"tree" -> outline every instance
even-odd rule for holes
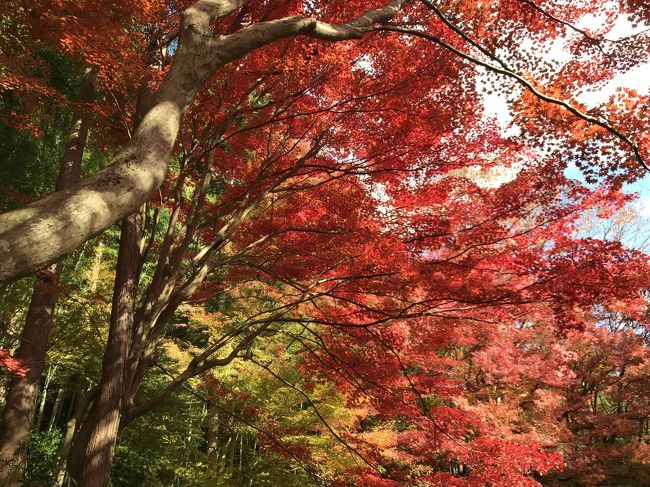
[[[41,201],[51,209],[44,212],[35,207],[3,216],[1,241],[3,249],[10,249],[2,275],[4,279],[24,274],[50,261],[68,253],[81,243],[139,208],[162,182],[182,118],[205,81],[220,67],[247,54],[255,49],[274,41],[304,33],[321,39],[335,41],[358,37],[373,24],[392,18],[404,2],[394,1],[383,9],[369,11],[347,25],[338,26],[322,23],[312,18],[288,18],[250,26],[224,37],[213,37],[211,26],[215,21],[241,8],[245,2],[223,2],[208,0],[197,2],[183,11],[178,49],[168,76],[160,87],[150,109],[133,137],[111,166],[79,187]],[[52,237],[51,229],[66,227],[65,237],[55,246],[43,244],[43,228]],[[36,257],[39,240],[43,255]],[[27,233],[19,228],[32,228]]]
[[[5,484],[15,483],[25,463],[26,445],[30,430],[37,398],[39,384],[45,363],[49,332],[52,326],[52,320],[63,263],[60,261],[38,272],[21,336],[20,345],[14,356],[27,370],[26,374],[14,377],[9,387],[0,427],[0,442],[3,446],[0,452],[0,481]],[[75,117],[70,131],[57,182],[56,189],[60,191],[69,187],[79,180],[82,158],[90,122],[88,113],[79,112]],[[80,102],[88,102],[92,97],[95,74],[93,70],[88,70],[81,87]]]
[[[586,211],[612,212],[627,200],[611,188],[590,190],[563,177],[569,150],[591,177],[608,176],[613,187],[642,174],[647,115],[633,103],[644,98],[628,91],[600,109],[607,119],[577,104],[572,84],[601,81],[647,58],[643,35],[617,43],[618,50],[537,5],[522,1],[493,3],[485,11],[472,4],[438,6],[428,2],[391,2],[381,8],[364,3],[222,2],[204,0],[188,6],[145,1],[138,10],[114,1],[107,21],[95,26],[94,10],[72,5],[22,9],[19,24],[75,59],[99,65],[99,82],[111,109],[96,103],[101,143],[117,152],[114,163],[77,186],[0,217],[13,222],[3,236],[10,247],[5,277],[14,277],[70,252],[80,243],[124,217],[103,372],[78,415],[69,462],[70,474],[81,485],[104,485],[119,432],[213,369],[240,360],[251,361],[280,381],[275,368],[255,355],[257,341],[269,334],[289,334],[331,367],[326,377],[348,362],[377,388],[369,399],[381,420],[403,424],[393,437],[437,446],[433,455],[413,447],[405,466],[383,458],[387,452],[360,448],[364,435],[355,435],[360,458],[373,469],[368,480],[443,477],[450,482],[494,482],[512,451],[522,458],[507,474],[508,483],[529,482],[558,464],[555,435],[540,441],[502,433],[512,426],[490,420],[487,406],[457,406],[458,377],[465,375],[480,388],[463,392],[466,401],[484,402],[490,356],[495,361],[496,344],[510,344],[503,369],[511,369],[516,360],[539,360],[545,368],[502,371],[513,392],[565,384],[548,380],[567,358],[551,346],[553,333],[580,325],[583,310],[618,300],[636,310],[645,272],[645,256],[625,251],[618,244],[575,237],[572,226]],[[182,306],[203,303],[221,317],[220,300],[235,300],[241,312],[222,316],[227,326],[207,331],[205,340],[187,339],[193,355],[164,385],[143,395],[142,387],[155,371]],[[512,103],[522,136],[507,138],[476,109],[482,100],[473,83],[478,65],[511,79],[525,88]],[[502,19],[523,27],[537,40],[567,31],[567,44],[575,53],[586,49],[592,57],[577,69],[574,61],[542,73],[536,59],[514,49],[521,39],[516,33],[502,40]],[[26,112],[38,121],[38,103],[54,95],[43,82],[12,93],[23,98]],[[513,181],[481,185],[473,170],[488,176],[495,167],[513,171]],[[119,64],[108,56],[107,33],[115,34],[123,51],[138,53]],[[148,88],[156,88],[160,68],[166,73],[147,112],[124,108],[148,104]],[[578,19],[590,5],[578,5],[561,12],[569,19]],[[64,232],[44,239],[42,230],[65,221]],[[61,27],[52,40],[37,29],[52,22]],[[118,149],[132,122],[142,120],[123,150]],[[613,269],[629,277],[627,284],[608,279]],[[154,68],[149,60],[152,43],[162,56]],[[625,5],[630,11],[643,21],[643,6]],[[451,325],[464,333],[446,343]],[[607,57],[610,71],[593,67]],[[540,334],[531,333],[526,315]],[[541,141],[548,150],[533,149]],[[298,334],[289,325],[304,326]]]
[[[221,67],[275,41],[301,35],[327,41],[338,41],[361,38],[366,33],[383,29],[375,26],[394,19],[409,2],[394,0],[382,8],[363,12],[354,20],[340,24],[332,24],[307,16],[278,17],[278,14],[301,13],[302,5],[282,5],[279,9],[267,6],[263,14],[275,20],[254,22],[226,35],[215,33],[211,27],[216,21],[248,7],[249,2],[206,0],[194,3],[183,11],[179,31],[179,46],[170,69],[141,125],[122,152],[117,155],[113,164],[97,175],[84,181],[77,187],[3,216],[0,225],[2,229],[3,264],[1,278],[6,279],[25,274],[72,251],[78,245],[140,207],[163,180],[182,117],[205,82]],[[392,27],[387,28],[423,37],[466,59],[492,70],[513,77],[529,89],[536,100],[565,108],[579,118],[581,130],[591,125],[606,130],[631,149],[640,163],[644,164],[644,139],[635,141],[602,119],[587,114],[572,105],[542,93],[535,88],[535,83],[514,72],[490,50],[494,47],[497,23],[484,27],[485,45],[478,44],[446,18],[434,4],[425,2],[468,47],[476,47],[488,60],[482,61],[467,54],[440,38],[417,30]],[[510,13],[512,20],[520,22],[533,17],[540,32],[557,29],[560,24],[553,15],[529,2],[517,2],[495,5],[495,9]],[[60,233],[56,246],[44,244],[46,235],[52,236],[53,228],[66,228],[64,239]],[[625,4],[625,8],[642,19],[643,14],[641,5]],[[423,19],[423,27],[441,22],[434,16]],[[593,47],[601,44],[587,35],[588,44]],[[602,74],[596,73],[591,78],[598,79]],[[517,5],[520,11],[512,11]],[[578,43],[586,43],[581,37]]]

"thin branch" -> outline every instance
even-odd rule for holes
[[[598,48],[603,54],[607,55],[602,49],[600,45],[601,42],[618,43],[645,33],[649,31],[645,30],[620,39],[609,39],[604,37],[598,38],[590,34],[585,30],[580,28],[575,25],[556,16],[541,7],[531,0],[517,0],[521,3],[529,5],[543,16],[568,28],[580,34],[592,43],[598,47]],[[422,0],[429,5],[429,0]]]
[[[306,393],[296,386],[287,381],[274,372],[267,366],[257,361],[253,358],[249,358],[248,360],[266,371],[280,382],[297,392],[306,399],[310,406],[318,417],[321,422],[336,439],[352,453],[357,456],[366,464],[381,475],[384,476],[386,475],[382,472],[354,447],[353,447],[347,442],[330,426],[312,400]]]
[[[373,30],[380,31],[386,31],[397,32],[410,35],[428,40],[452,52],[461,58],[474,64],[481,66],[490,71],[507,76],[514,79],[535,96],[541,100],[562,107],[577,117],[587,122],[600,127],[604,129],[616,137],[631,149],[637,161],[646,171],[650,172],[650,168],[644,160],[642,156],[639,148],[631,139],[609,124],[585,113],[565,101],[552,97],[541,92],[528,80],[519,74],[511,70],[488,63],[466,53],[456,48],[439,37],[417,30],[396,26],[376,26]],[[457,28],[453,29],[458,33]]]

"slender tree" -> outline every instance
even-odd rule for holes
[[[25,376],[14,376],[8,389],[0,427],[0,483],[10,486],[19,484],[22,471],[25,467],[27,442],[34,417],[39,385],[45,364],[49,333],[51,329],[54,310],[58,295],[58,287],[63,267],[63,260],[40,270],[37,274],[18,349],[14,355],[27,369]],[[72,186],[79,180],[82,158],[90,124],[90,114],[82,109],[75,115],[69,135],[56,186],[56,191],[62,191]],[[86,103],[93,101],[96,72],[93,68],[87,70],[80,86],[79,102]]]

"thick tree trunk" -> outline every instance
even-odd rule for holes
[[[38,387],[43,371],[54,308],[58,294],[58,283],[63,266],[61,261],[37,272],[36,278],[30,303],[21,337],[20,345],[15,355],[29,369],[25,377],[14,377],[10,384],[0,426],[0,485],[5,486],[19,485],[22,473],[25,466],[27,441],[32,424],[38,393]],[[87,114],[80,112],[76,118],[69,136],[67,148],[62,161],[56,188],[59,192],[78,182],[83,151],[86,143],[90,120]],[[96,75],[94,69],[88,69],[80,86],[80,100],[86,102],[93,98]]]
[[[69,456],[68,463],[71,475],[78,485],[102,485],[107,482],[112,463],[113,449],[118,435],[124,404],[125,379],[134,323],[135,308],[141,267],[141,251],[140,247],[142,234],[140,213],[136,212],[123,220],[122,225],[108,339],[104,359],[102,375],[99,385],[99,398],[92,405],[88,416],[81,424],[78,433],[68,425],[67,439],[70,432],[69,445],[63,447],[61,451],[63,460]],[[136,100],[135,127],[139,127],[153,102],[154,94],[145,82],[139,89]],[[148,59],[151,66],[157,66],[161,46],[153,42],[149,47]],[[82,416],[73,420],[78,426]],[[59,481],[63,482],[63,477],[59,475]]]
[[[73,188],[57,192],[21,209],[0,215],[0,281],[32,272],[43,264],[69,254],[85,241],[101,232],[119,220],[137,211],[153,191],[160,186],[166,173],[168,160],[179,128],[182,115],[189,105],[199,87],[192,68],[177,66],[159,90],[155,106],[151,109],[126,147],[117,155],[112,164],[95,175],[84,180]]]
[[[113,450],[118,434],[121,414],[126,364],[133,323],[134,308],[137,291],[140,263],[140,216],[138,212],[124,220],[121,236],[114,290],[108,340],[104,358],[98,396],[81,427],[73,446],[69,462],[70,475],[79,487],[103,487],[107,482],[112,462]]]

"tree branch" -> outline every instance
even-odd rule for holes
[[[380,31],[386,31],[397,32],[410,35],[428,40],[452,52],[461,58],[475,64],[483,67],[490,71],[507,76],[514,79],[521,85],[539,99],[546,102],[562,107],[577,117],[587,122],[600,127],[613,135],[631,149],[637,161],[645,170],[650,172],[650,168],[642,156],[639,147],[630,138],[608,123],[587,114],[563,100],[552,97],[543,93],[533,86],[531,82],[519,74],[509,69],[491,64],[468,54],[456,48],[439,37],[418,30],[396,26],[376,26],[373,30]],[[496,60],[496,56],[489,54],[489,57]],[[458,33],[461,31],[454,27],[454,31]],[[496,61],[500,64],[503,66],[502,61]]]

